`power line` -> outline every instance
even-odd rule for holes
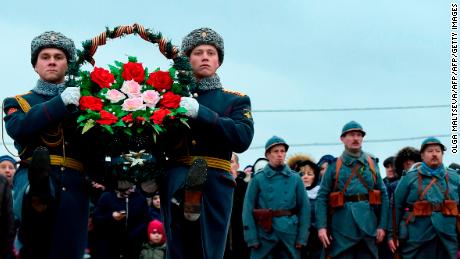
[[[251,111],[254,113],[276,113],[297,112],[327,112],[350,111],[365,111],[388,110],[399,110],[422,109],[427,109],[444,108],[451,107],[448,105],[419,105],[415,106],[399,106],[377,107],[366,107],[344,108],[331,108],[309,109],[256,109]]]
[[[439,135],[421,136],[413,137],[401,138],[379,139],[374,139],[366,140],[363,142],[368,143],[379,143],[392,142],[405,141],[416,140],[425,139],[429,137],[432,137],[443,138],[451,136],[447,134],[441,134]],[[343,143],[339,142],[323,142],[325,143],[317,142],[319,143],[315,143],[293,144],[289,144],[290,147],[297,147],[316,146],[332,146],[343,145]],[[264,146],[256,146],[248,148],[253,150],[258,149],[263,149],[266,147]]]

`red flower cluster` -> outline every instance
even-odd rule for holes
[[[84,111],[87,109],[94,111],[101,111],[103,107],[103,103],[102,100],[96,97],[92,96],[82,96],[80,99],[80,109]]]
[[[129,62],[123,65],[123,69],[122,76],[124,80],[134,80],[139,83],[143,83],[145,76],[144,69],[141,63],[131,62]]]
[[[113,75],[107,70],[103,68],[95,67],[93,71],[91,72],[90,76],[91,80],[97,84],[102,88],[110,88],[111,84],[115,82],[115,79]]]
[[[157,71],[150,74],[148,80],[145,82],[149,85],[152,86],[160,92],[164,90],[170,90],[173,83],[173,81],[171,77],[170,76],[169,72]]]

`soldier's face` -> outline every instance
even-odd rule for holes
[[[385,167],[386,174],[388,178],[393,178],[394,176],[394,170],[393,165],[387,165],[389,166]]]
[[[283,165],[285,160],[286,154],[286,150],[284,145],[277,145],[273,147],[266,153],[267,160],[268,159],[269,160],[269,164],[274,167],[277,167]]]
[[[439,167],[442,163],[443,156],[443,152],[440,146],[435,144],[433,145],[428,145],[422,153],[421,152],[421,157],[424,162],[431,168],[435,168]]]
[[[55,84],[64,82],[65,75],[68,68],[66,55],[62,50],[53,48],[46,48],[41,50],[38,56],[37,62],[34,69],[39,75],[41,79],[47,82],[53,83]]]
[[[214,75],[216,71],[219,67],[219,61],[217,49],[211,45],[200,45],[192,50],[190,57],[190,63],[194,72],[195,76],[199,79],[205,78]]]
[[[363,136],[362,132],[358,131],[351,131],[347,133],[342,137],[341,136],[341,140],[347,150],[354,151],[358,151],[361,149],[363,140]]]

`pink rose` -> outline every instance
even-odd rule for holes
[[[130,97],[139,97],[141,93],[141,88],[140,84],[133,80],[128,80],[130,81],[124,81],[124,82],[120,90],[125,93]]]
[[[158,92],[154,90],[147,90],[142,93],[142,96],[143,100],[146,104],[146,106],[151,108],[155,106],[158,102],[160,100],[160,96]]]
[[[136,97],[134,98],[129,98],[124,101],[122,105],[122,110],[129,111],[144,110],[145,108],[142,97]]]
[[[126,98],[126,96],[122,93],[119,91],[115,89],[110,89],[106,94],[106,98],[112,103],[116,103]]]

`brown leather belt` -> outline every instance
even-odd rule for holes
[[[369,199],[369,195],[367,194],[356,194],[358,195],[354,195],[346,196],[344,198],[346,203],[347,202],[351,202],[368,201]]]
[[[273,209],[272,214],[273,217],[288,216],[294,215],[293,211],[291,210],[274,210]]]
[[[443,204],[441,203],[437,203],[435,204],[431,204],[431,211],[434,212],[442,212],[442,210]],[[410,205],[407,207],[408,211],[413,212],[413,205]]]

